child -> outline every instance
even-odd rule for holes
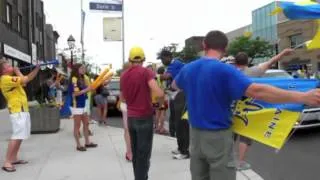
[[[6,99],[12,125],[12,135],[8,145],[7,155],[2,169],[7,172],[16,172],[14,165],[21,164],[27,164],[28,162],[23,160],[19,160],[17,156],[21,144],[23,140],[28,139],[31,133],[31,128],[30,115],[29,113],[27,96],[23,87],[29,82],[33,80],[37,74],[40,68],[38,66],[30,73],[26,76],[23,75],[18,68],[13,68],[6,60],[2,59],[0,61],[0,81],[1,91],[5,98]]]

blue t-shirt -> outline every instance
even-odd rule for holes
[[[216,59],[212,59],[207,57],[203,57],[189,64],[185,65],[175,79],[177,86],[185,92],[187,100],[187,105],[189,116],[189,121],[192,127],[202,129],[211,130],[228,129],[232,124],[231,115],[231,105],[234,100],[238,100],[244,95],[246,90],[252,82],[242,73],[231,65],[225,64]]]
[[[176,76],[184,66],[185,64],[180,61],[181,60],[176,59],[169,65],[168,66],[166,72],[170,74],[171,74],[172,79],[174,79]]]
[[[80,81],[76,79],[77,82],[74,84],[75,83],[70,83],[68,87],[68,92],[70,97],[71,95],[72,99],[72,102],[71,100],[70,106],[76,108],[83,108],[85,107],[85,103],[87,99],[87,93],[85,93],[81,95],[73,97],[74,96],[72,96],[75,91],[76,87],[80,91],[87,88],[87,87],[84,82],[85,81]]]

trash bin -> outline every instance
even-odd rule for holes
[[[59,108],[45,105],[41,105],[43,106],[34,106],[29,108],[31,119],[31,133],[34,134],[51,133],[55,133],[59,131],[60,127],[60,113]]]

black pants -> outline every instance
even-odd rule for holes
[[[150,165],[150,161],[152,149],[153,137],[153,117],[151,116],[152,117],[138,118],[128,118],[128,123],[131,142],[131,144],[133,159],[132,164],[133,162],[133,168],[134,172],[135,180],[147,180],[148,178],[148,173]]]
[[[170,100],[169,103],[170,110],[169,125],[169,132],[171,137],[175,137],[176,136],[175,121],[174,114],[175,116],[174,112],[175,114],[174,107],[174,100]]]
[[[186,133],[185,132],[184,124],[181,121],[182,116],[184,112],[186,104],[185,101],[185,97],[183,92],[179,92],[175,97],[174,102],[174,116],[176,135],[178,147],[178,149],[181,153],[185,152],[185,150],[182,142],[184,141],[185,137],[184,137]]]
[[[185,155],[189,155],[189,147],[190,139],[189,124],[188,120],[179,120],[178,123],[178,128],[177,132],[179,132],[177,137],[178,144],[178,150],[179,150],[181,154]]]

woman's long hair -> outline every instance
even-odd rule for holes
[[[80,74],[79,71],[80,67],[84,65],[83,64],[77,63],[73,65],[70,78],[70,83],[72,83],[72,78],[75,77],[76,77],[78,81],[78,85],[82,85],[81,86],[85,85],[84,76],[85,75]]]

